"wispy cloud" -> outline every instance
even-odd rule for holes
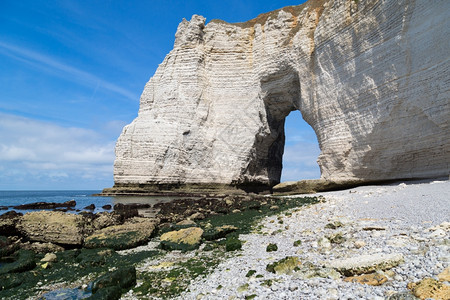
[[[114,141],[108,139],[96,132],[81,128],[70,127],[68,128],[49,123],[12,115],[0,113],[0,188],[7,188],[8,183],[14,184],[26,180],[28,185],[32,186],[33,182],[49,180],[53,182],[62,180],[66,186],[70,186],[70,182],[79,182],[83,179],[97,181],[112,181],[114,154]]]
[[[99,87],[121,95],[131,100],[137,101],[140,98],[132,92],[121,87],[115,84],[102,79],[90,73],[61,62],[54,58],[28,49],[0,41],[0,52],[16,60],[32,66],[32,67],[39,68],[48,72],[56,71],[59,76],[71,80],[75,80],[85,85],[91,86],[94,81]]]
[[[318,144],[310,141],[302,141],[292,145],[286,145],[283,157],[283,168],[281,181],[296,181],[304,179],[315,179],[320,177],[320,169],[317,163],[317,159],[320,152]]]
[[[308,179],[316,179],[320,178],[320,172],[313,170],[304,169],[304,168],[289,167],[284,170],[283,171],[282,182],[291,181],[298,181]]]
[[[320,155],[320,150],[318,144],[308,141],[299,142],[291,146],[286,146],[285,149],[283,159],[284,162],[293,165],[300,164],[313,167],[317,166],[317,160],[319,153]]]

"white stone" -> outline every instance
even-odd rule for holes
[[[429,236],[431,238],[438,238],[443,237],[447,234],[446,233],[444,230],[440,229],[436,229],[436,230],[432,232]]]
[[[322,237],[318,242],[318,246],[324,249],[330,249],[331,247],[331,243],[329,239],[325,237]]]
[[[142,184],[215,183],[236,184],[249,182],[270,185],[279,182],[284,144],[284,119],[292,110],[300,110],[304,118],[316,132],[321,151],[318,161],[322,179],[337,180],[370,180],[448,176],[450,161],[450,80],[449,45],[450,27],[450,1],[365,1],[326,0],[308,2],[302,6],[289,7],[266,14],[245,23],[233,24],[215,20],[206,25],[203,17],[194,15],[190,21],[183,20],[178,27],[174,48],[166,57],[145,87],[141,97],[138,117],[124,128],[117,142],[114,175],[116,185]]]
[[[404,261],[403,255],[400,253],[387,254],[381,253],[376,253],[374,254],[356,256],[344,259],[338,259],[325,263],[325,266],[335,269],[341,273],[347,276],[359,274],[369,273],[373,272],[377,270],[385,270],[389,269],[398,265]]]
[[[358,249],[364,247],[366,244],[366,242],[362,240],[358,240],[354,242],[354,246]]]
[[[56,254],[52,253],[48,253],[44,256],[45,257],[41,259],[41,262],[53,262],[57,261],[57,257]]]

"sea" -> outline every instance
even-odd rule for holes
[[[13,206],[38,202],[57,203],[63,203],[67,201],[74,200],[76,201],[76,206],[73,211],[67,211],[73,213],[78,213],[84,210],[86,211],[85,207],[94,204],[95,206],[95,211],[89,210],[95,213],[105,211],[102,207],[109,204],[109,205],[113,206],[117,203],[129,204],[130,203],[143,203],[153,205],[160,202],[170,202],[178,197],[162,196],[116,196],[112,197],[94,196],[93,195],[102,192],[99,190],[55,190],[51,191],[0,191],[0,206],[5,209],[0,210],[0,214],[13,210],[23,213],[29,212],[34,210],[18,210],[13,208]]]

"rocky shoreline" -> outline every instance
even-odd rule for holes
[[[2,283],[0,290],[0,297],[7,299],[24,299],[46,295],[52,299],[52,293],[65,294],[96,297],[101,294],[110,295],[103,299],[118,299],[122,293],[136,285],[136,279],[116,290],[110,287],[119,284],[111,278],[107,280],[115,282],[98,289],[91,289],[104,276],[115,277],[114,272],[108,275],[110,270],[126,270],[134,277],[142,278],[143,274],[126,268],[140,265],[144,260],[163,255],[173,250],[191,251],[206,243],[211,247],[232,251],[240,248],[241,244],[236,236],[219,245],[216,241],[239,231],[252,219],[271,211],[270,207],[278,204],[297,207],[296,201],[282,201],[255,195],[204,195],[203,197],[178,199],[167,203],[159,203],[152,205],[139,203],[125,204],[116,204],[113,211],[96,213],[85,211],[76,214],[59,211],[35,211],[24,214],[13,212],[8,212],[0,216],[0,254],[1,258],[0,279]],[[154,249],[145,249],[130,255],[125,255],[121,251],[147,245],[149,241],[156,241],[159,247]],[[243,225],[239,227],[228,225],[226,219],[233,214]],[[60,205],[39,203],[39,207],[56,207]],[[209,223],[211,219],[222,219],[213,226]],[[144,294],[155,294],[155,290],[147,289]],[[124,259],[119,258],[124,255]]]
[[[384,186],[366,186],[343,191],[315,194],[310,197],[276,197],[252,195],[206,195],[196,198],[186,198],[150,206],[143,204],[116,205],[113,212],[71,214],[58,211],[39,211],[22,215],[9,212],[0,217],[1,281],[0,298],[5,299],[57,299],[56,294],[78,298],[105,299],[276,299],[417,299],[448,299],[449,284],[450,181],[435,181],[426,183],[396,184]],[[118,274],[128,274],[125,283]],[[152,217],[144,217],[145,213],[151,211]]]
[[[436,181],[428,183],[395,184],[386,186],[361,187],[344,191],[319,194],[327,200],[305,208],[274,216],[265,218],[255,232],[240,237],[245,241],[241,253],[221,264],[209,275],[191,284],[190,291],[181,295],[178,299],[378,299],[450,299],[449,271],[450,257],[450,181]],[[282,263],[278,270],[272,271],[269,266]],[[268,252],[268,245],[276,245],[277,250]]]

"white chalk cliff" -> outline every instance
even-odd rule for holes
[[[284,119],[292,110],[299,110],[316,133],[321,151],[318,162],[323,180],[380,180],[402,178],[422,178],[448,175],[450,162],[450,0],[311,0],[303,5],[288,7],[262,15],[245,23],[231,24],[213,19],[205,26],[205,18],[194,15],[190,21],[183,20],[178,27],[174,46],[145,87],[141,97],[138,117],[124,128],[117,142],[114,175],[116,186],[139,184],[150,185],[196,183],[247,184],[272,185],[280,181],[284,143]]]

